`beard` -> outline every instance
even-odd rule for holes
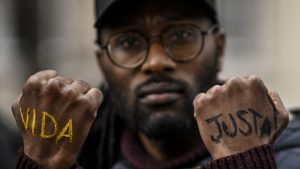
[[[169,77],[165,76],[152,76],[146,81],[137,86],[133,93],[132,97],[129,97],[128,91],[127,94],[121,84],[118,84],[116,79],[109,79],[110,89],[111,105],[114,105],[117,114],[125,123],[127,127],[143,134],[152,139],[167,142],[180,138],[184,138],[188,135],[198,133],[198,127],[193,115],[194,112],[193,105],[194,98],[198,93],[207,91],[216,81],[217,70],[213,69],[209,69],[209,71],[203,76],[195,80],[196,85],[194,87],[190,86],[187,82]],[[138,92],[142,87],[152,83],[156,83],[158,82],[166,82],[176,84],[182,90],[180,99],[173,103],[155,107],[147,107],[140,104],[139,101]],[[203,82],[205,83],[198,83]]]
[[[176,80],[169,77],[164,77],[160,76],[158,77],[154,76],[148,80],[137,87],[135,91],[135,99],[134,108],[131,112],[131,117],[126,121],[130,122],[129,126],[134,129],[141,132],[149,138],[156,140],[165,141],[176,138],[181,137],[188,133],[197,129],[197,124],[193,117],[193,107],[192,102],[194,97],[193,92],[184,81]],[[136,94],[142,87],[152,83],[157,83],[159,82],[166,82],[170,83],[175,84],[179,87],[182,92],[180,92],[181,97],[176,102],[160,106],[156,106],[152,107],[144,106],[140,104]]]

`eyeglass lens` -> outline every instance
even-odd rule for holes
[[[162,36],[162,42],[164,46],[165,51],[174,59],[178,61],[185,61],[189,60],[199,54],[202,46],[203,41],[202,34],[197,28],[192,26],[187,25],[185,26],[180,26],[172,27],[164,32]],[[138,33],[132,32],[126,32],[124,33],[118,34],[112,37],[109,43],[109,51],[112,61],[121,66],[130,67],[135,66],[142,63],[145,59],[147,57],[149,45],[147,40],[143,36]]]

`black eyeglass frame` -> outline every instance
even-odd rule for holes
[[[205,41],[205,36],[211,34],[216,33],[219,29],[219,24],[215,24],[211,26],[208,30],[204,31],[196,25],[190,24],[183,24],[181,25],[190,26],[191,26],[197,29],[202,36],[201,37],[202,42],[201,46],[197,52],[186,60],[181,60],[176,58],[169,50],[166,46],[164,41],[162,40],[163,35],[169,30],[175,26],[173,25],[168,27],[162,31],[161,35],[157,36],[146,37],[141,33],[140,32],[128,31],[129,32],[133,32],[138,34],[146,40],[147,44],[147,48],[146,53],[143,59],[135,64],[128,66],[120,64],[115,61],[114,60],[111,55],[111,44],[110,42],[112,38],[121,33],[117,33],[111,36],[107,42],[106,45],[101,45],[101,43],[98,43],[100,47],[100,48],[105,49],[108,56],[112,63],[113,63],[117,66],[127,69],[134,69],[138,67],[144,63],[147,59],[149,54],[150,46],[151,39],[159,39],[162,43],[163,48],[170,58],[177,62],[182,62],[180,63],[188,62],[194,59],[202,53],[204,47]]]

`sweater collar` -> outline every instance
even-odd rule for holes
[[[121,140],[121,151],[125,159],[136,169],[170,169],[188,167],[192,167],[196,165],[202,159],[208,156],[209,154],[207,150],[203,144],[200,145],[194,150],[184,154],[174,159],[173,159],[166,161],[159,161],[150,156],[143,147],[139,141],[135,132],[130,130],[125,130],[122,135]]]

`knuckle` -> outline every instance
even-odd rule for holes
[[[52,78],[50,79],[49,79],[47,83],[49,87],[56,87],[59,82],[56,78]]]
[[[242,92],[243,90],[244,92],[245,86],[246,88],[245,81],[238,77],[232,77],[234,78],[230,78],[226,84],[225,86],[225,90],[231,95],[234,95]]]
[[[34,83],[32,84],[39,82],[40,80],[40,78],[36,75],[31,75],[27,80],[28,85],[29,84]]]
[[[58,74],[58,72],[52,69],[49,69],[47,70],[44,71],[50,74]]]
[[[47,84],[49,89],[52,90],[57,90],[64,84],[62,82],[55,78],[52,78],[48,80]]]
[[[102,101],[103,99],[103,94],[99,89],[95,88],[93,88],[93,92],[95,96],[98,100],[98,101]]]
[[[81,80],[77,80],[79,83],[85,86],[90,86],[89,83],[85,82],[87,81]]]
[[[90,87],[89,83],[86,82],[82,80],[77,80],[73,82],[77,84],[81,87],[88,88],[90,88]]]
[[[79,95],[77,91],[73,88],[72,87],[68,87],[67,89],[66,87],[64,94],[65,92],[65,97],[68,99],[72,99],[72,101],[75,97],[76,99],[78,95]],[[77,101],[82,101],[80,99]]]
[[[31,91],[33,90],[38,90],[38,89],[41,85],[41,79],[37,76],[33,75],[29,77],[24,85],[23,90],[24,92],[29,91],[33,92]]]
[[[228,79],[227,84],[229,86],[235,86],[241,83],[241,79],[237,77],[232,77]]]
[[[252,76],[248,76],[250,77],[248,78],[250,83],[255,84],[263,84],[262,81],[262,79],[257,76],[253,75],[250,75]]]
[[[267,91],[267,89],[264,83],[261,78],[260,78],[257,76],[252,76],[248,78],[250,79],[249,80],[247,84],[247,85],[249,88],[249,90],[254,90],[258,91],[263,92]]]
[[[90,88],[89,94],[86,95],[89,99],[90,100],[92,101],[92,105],[96,107],[99,107],[103,100],[103,94],[100,90],[96,88],[92,88],[91,90]]]
[[[87,92],[91,87],[90,86],[87,82],[81,80],[77,80],[75,81],[71,84],[70,85],[71,87],[75,89],[79,92],[83,94]]]
[[[216,85],[214,86],[210,89],[209,89],[208,93],[213,94],[213,95],[216,94],[220,93],[222,89],[223,88],[219,85]]]
[[[56,75],[59,73],[57,71],[50,69],[46,70],[44,70],[37,73],[37,75]]]
[[[197,95],[194,100],[193,103],[195,109],[198,109],[204,106],[202,105],[205,105],[206,99],[205,97],[207,95],[205,93],[201,93]]]
[[[56,78],[61,80],[63,82],[67,84],[69,84],[73,82],[73,79],[68,77],[62,76],[56,76]]]

